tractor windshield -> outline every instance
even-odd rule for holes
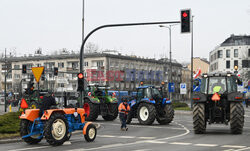
[[[237,88],[236,77],[232,76],[227,78],[228,91],[229,93],[232,92],[237,92]]]
[[[223,94],[226,90],[226,77],[209,77],[208,90],[208,94],[212,94],[217,93]]]

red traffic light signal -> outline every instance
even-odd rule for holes
[[[79,73],[78,76],[79,79],[83,79],[84,78],[83,73]]]
[[[191,23],[190,25],[191,19],[191,10],[189,9],[185,9],[187,10],[181,10],[181,15],[180,13],[181,17],[181,33],[189,33],[191,29]]]

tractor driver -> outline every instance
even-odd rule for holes
[[[126,125],[127,117],[130,110],[130,107],[128,103],[127,104],[128,98],[123,98],[123,102],[121,103],[120,104],[118,108],[120,121],[121,121],[121,130],[124,131],[126,130],[127,132],[128,129]]]
[[[217,79],[217,82],[213,84],[212,89],[213,93],[215,93],[216,91],[216,93],[220,92],[224,92],[225,88],[224,81],[225,83],[225,79]]]
[[[54,93],[50,93],[52,92],[48,93],[43,97],[42,102],[40,109],[39,116],[40,114],[40,118],[43,114],[44,110],[51,109],[51,107],[57,105],[56,102],[55,98],[54,97]]]

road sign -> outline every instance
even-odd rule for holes
[[[187,93],[186,84],[187,83],[181,83],[180,86],[180,94],[186,94]]]
[[[175,86],[174,88],[174,83],[169,83],[168,86],[168,91],[170,92],[174,92]]]
[[[37,83],[38,83],[43,72],[44,68],[45,67],[32,67],[32,71]]]
[[[199,85],[198,86],[194,85],[193,86],[193,91],[195,92],[199,92],[200,91],[201,83],[201,79],[197,78],[196,80],[195,78],[195,81],[199,81]]]

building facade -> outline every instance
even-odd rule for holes
[[[245,84],[249,81],[250,77],[250,36],[238,36],[232,35],[228,38],[221,44],[212,51],[209,53],[210,63],[210,67],[209,71],[212,72],[235,72],[234,67],[238,65],[238,72],[239,74],[242,78]]]
[[[168,75],[170,69],[168,60],[164,59],[157,60],[153,59],[147,59],[134,56],[127,56],[119,54],[97,53],[90,54],[85,54],[84,63],[84,76],[89,84],[109,85],[113,90],[128,91],[135,91],[141,81],[147,84],[160,85],[163,80],[166,84],[165,89],[167,92],[167,85],[170,75]],[[26,88],[30,78],[33,75],[31,69],[33,67],[45,66],[44,78],[40,80],[39,84],[41,89],[48,89],[57,92],[74,92],[77,88],[77,73],[79,73],[79,54],[69,53],[65,54],[53,55],[47,55],[37,54],[33,56],[25,57],[11,57],[6,59],[6,67],[4,59],[0,60],[1,84],[1,89],[3,92],[5,83],[4,78],[6,70],[14,69],[7,75],[7,91],[20,92]],[[175,84],[175,93],[173,93],[173,99],[177,100],[180,99],[179,90],[179,86],[181,82],[181,73],[182,65],[176,62],[172,64],[172,71],[173,81]],[[21,70],[23,65],[27,65],[27,73],[23,75]],[[54,67],[58,67],[58,75],[54,77]]]

